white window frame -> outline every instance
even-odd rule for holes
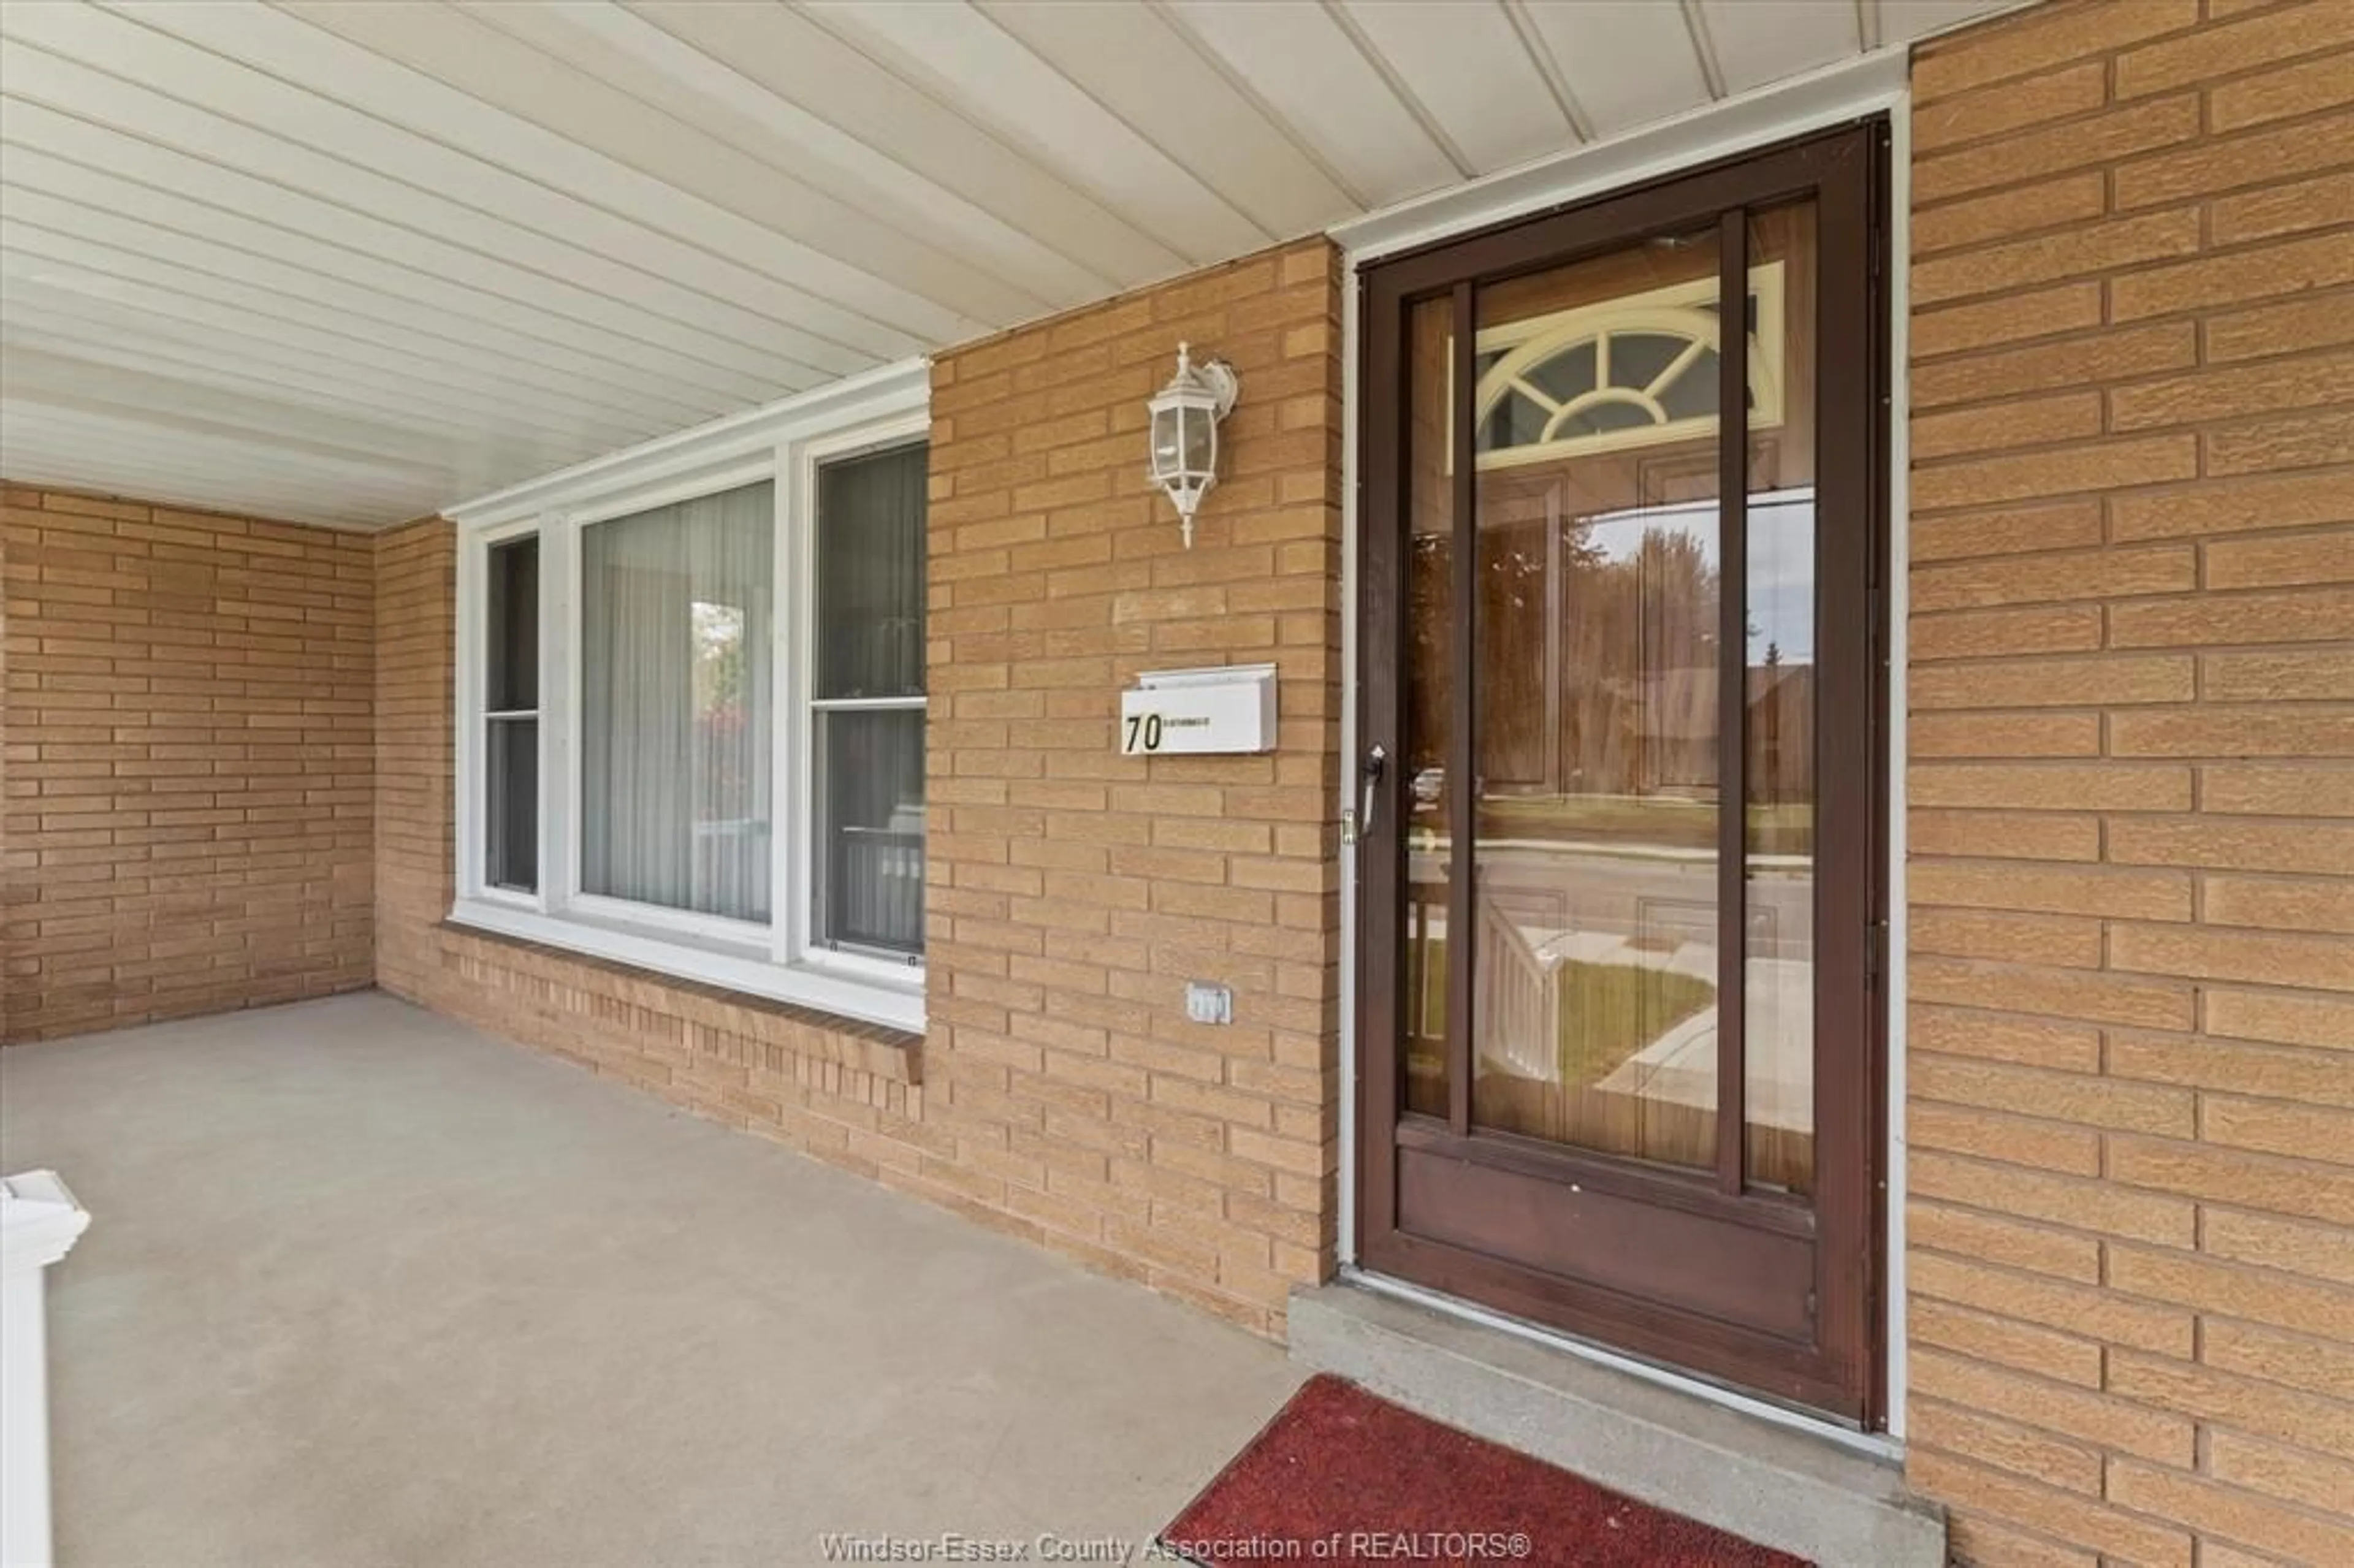
[[[458,531],[454,715],[456,775],[452,922],[909,1032],[924,1027],[924,963],[824,948],[813,941],[815,550],[817,472],[822,463],[922,440],[928,433],[928,364],[905,362],[546,476],[449,510]],[[601,522],[764,481],[774,485],[775,531],[770,690],[775,706],[770,809],[770,918],[754,923],[588,894],[580,888],[580,543],[582,531]],[[484,881],[488,561],[492,546],[532,535],[539,539],[538,889],[526,895]],[[924,698],[849,704],[923,711]]]
[[[815,844],[817,836],[816,715],[824,710],[927,711],[928,698],[819,699],[815,694],[818,474],[825,465],[905,446],[928,434],[928,414],[879,420],[801,442],[794,454],[792,512],[811,521],[793,539],[794,556],[790,572],[796,644],[779,674],[791,684],[778,688],[790,721],[790,780],[796,827],[779,863],[777,886],[790,891],[789,943],[796,964],[885,983],[907,973],[910,964],[857,951],[829,948],[817,944]],[[921,973],[920,959],[911,967]]]

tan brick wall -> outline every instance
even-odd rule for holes
[[[1320,1277],[1332,1257],[1338,1111],[1338,848],[1332,830],[1340,705],[1337,258],[1320,239],[1254,258],[942,356],[934,374],[932,491],[928,1105],[955,1143],[917,1175],[1018,1215],[1044,1241],[1273,1332],[1290,1285]],[[1141,670],[1227,662],[1279,665],[1280,745],[1266,757],[1124,758],[1116,754],[1116,692]],[[1235,366],[1242,398],[1222,431],[1229,461],[1185,551],[1172,510],[1144,480],[1146,399],[1169,376],[1179,340]],[[1231,985],[1236,1019],[1229,1027],[1189,1023],[1182,1004],[1189,978]]]
[[[935,368],[931,469],[928,1035],[914,1047],[884,1033],[439,925],[450,903],[452,530],[434,520],[382,535],[377,549],[378,973],[385,989],[638,1085],[699,1114],[780,1140],[1106,1269],[1182,1295],[1262,1332],[1278,1332],[1289,1285],[1322,1276],[1332,1259],[1337,1148],[1337,849],[1330,825],[1339,715],[1338,299],[1333,252],[1319,240],[1254,258],[945,355]],[[1125,760],[1114,751],[1118,691],[1140,669],[1230,662],[1280,665],[1281,744],[1269,757]],[[1172,514],[1143,479],[1144,400],[1168,377],[1181,337],[1236,365],[1243,401],[1225,428],[1227,470],[1185,552]],[[1214,1029],[1183,1021],[1188,978],[1232,985],[1237,1022]]]
[[[6,790],[0,819],[0,1040],[27,1040],[364,988],[371,979],[373,608],[370,540],[360,535],[12,485],[0,494],[0,560],[5,560],[6,688],[0,707]]]
[[[376,864],[375,968],[380,988],[418,1000],[440,960],[433,929],[450,909],[453,888],[454,827],[452,677],[456,616],[454,526],[440,518],[429,518],[376,535],[374,561],[377,641],[375,674]]]
[[[2354,1563],[2354,5],[2126,0],[2047,5],[1927,47],[1915,60],[1910,736],[1910,1478],[1955,1510],[1956,1552],[1977,1564]]]

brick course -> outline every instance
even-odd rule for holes
[[[5,790],[0,808],[0,1041],[28,1040],[359,989],[371,983],[373,601],[370,540],[364,535],[11,485],[0,493],[0,562],[5,562],[5,691],[0,704]]]
[[[2052,5],[1929,45],[1916,60],[1910,836],[1910,1478],[1951,1507],[1959,1560],[1985,1565],[2354,1561],[2354,1384],[2325,1375],[2354,1365],[2354,1273],[2345,1260],[2354,1192],[2354,853],[2344,821],[2354,786],[2354,366],[2342,347],[2354,308],[2353,45],[2337,3],[2202,8],[2190,0]]]

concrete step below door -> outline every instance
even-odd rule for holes
[[[1420,1414],[1574,1471],[1597,1484],[1830,1568],[1941,1568],[1946,1559],[1944,1510],[1907,1492],[1898,1465],[1828,1436],[1742,1411],[1511,1332],[1353,1282],[1295,1291],[1289,1307],[1288,1339],[1294,1362],[1346,1378]]]

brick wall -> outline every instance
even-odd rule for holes
[[[1979,1564],[2354,1563],[2354,5],[2196,0],[2046,5],[1925,48],[1915,66],[1910,858],[1911,1480],[1954,1509],[1957,1552]]]
[[[381,535],[377,547],[378,973],[385,989],[635,1084],[698,1114],[769,1137],[1274,1333],[1291,1283],[1320,1277],[1332,1258],[1337,1149],[1337,849],[1330,823],[1339,706],[1338,336],[1335,256],[1320,240],[1257,257],[944,355],[935,367],[931,465],[928,1034],[918,1041],[534,947],[441,927],[451,895],[452,530],[434,520]],[[1115,754],[1117,693],[1140,670],[1229,662],[1278,663],[1283,726],[1276,754],[1246,758],[1124,759]],[[1168,377],[1181,337],[1237,366],[1244,397],[1223,431],[1229,461],[1186,552],[1168,505],[1144,482],[1144,400]],[[1232,985],[1236,1022],[1211,1028],[1183,1019],[1188,978]]]
[[[1017,1215],[1039,1239],[1191,1298],[1264,1332],[1277,1330],[1289,1286],[1322,1275],[1332,1256],[1338,1110],[1338,847],[1331,829],[1340,708],[1337,256],[1319,239],[1256,257],[941,356],[934,374],[931,528],[928,1104],[952,1142],[911,1176]],[[1143,670],[1228,662],[1278,664],[1280,744],[1271,756],[1145,758],[1116,755],[1116,692]],[[1229,461],[1185,551],[1172,510],[1144,480],[1146,399],[1170,376],[1180,339],[1235,366],[1242,398],[1222,430]],[[1229,1027],[1188,1023],[1182,1001],[1189,978],[1230,984],[1236,1015]]]
[[[433,929],[450,908],[453,892],[454,823],[452,676],[456,617],[454,527],[442,519],[428,518],[376,535],[374,562],[377,641],[375,671],[376,868],[375,969],[378,986],[417,1000],[440,961]]]
[[[0,497],[0,558],[5,558],[6,687],[0,707],[6,789],[0,821],[0,1040],[26,1040],[363,988],[370,981],[373,612],[370,540],[361,535],[11,486]]]

